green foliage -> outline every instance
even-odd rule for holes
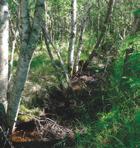
[[[116,148],[120,147],[124,148],[131,147],[139,147],[140,145],[140,132],[139,134],[140,126],[140,114],[139,110],[134,107],[132,108],[134,109],[132,113],[129,109],[127,110],[123,105],[123,108],[116,108],[112,109],[109,113],[100,113],[99,116],[99,120],[95,122],[97,123],[91,124],[89,121],[89,125],[85,125],[85,127],[83,127],[83,129],[87,129],[85,133],[80,135],[81,134],[77,133],[77,147],[82,147],[80,148],[87,147],[100,147],[112,148],[116,147]],[[125,112],[128,111],[128,113]]]
[[[135,10],[137,5],[124,0],[121,3],[118,2],[115,7],[111,23],[107,26],[107,31],[103,40],[103,46],[99,53],[103,59],[103,64],[106,65],[106,59],[111,59],[103,52],[109,52],[113,49],[107,44],[109,44],[118,51],[118,55],[113,59],[118,58],[110,65],[111,69],[108,73],[112,73],[109,76],[109,84],[102,84],[107,86],[106,91],[101,88],[96,88],[98,93],[92,97],[92,89],[88,87],[88,98],[86,92],[80,91],[80,95],[76,98],[78,96],[69,95],[72,99],[77,98],[75,99],[78,103],[81,101],[80,105],[78,104],[73,110],[80,116],[76,119],[74,127],[76,132],[76,147],[81,148],[119,148],[127,148],[140,147],[140,108],[139,110],[140,103],[139,99],[140,95],[140,35],[128,36],[131,31],[132,17],[132,9],[135,16],[140,14],[140,9]],[[48,27],[55,47],[59,49],[66,66],[67,68],[67,63],[68,45],[70,29],[70,0],[48,0]],[[51,61],[45,50],[43,41],[41,40],[42,47],[39,46],[40,50],[36,51],[31,64],[31,72],[29,75],[29,80],[38,83],[43,88],[47,88],[47,91],[52,93],[58,85],[57,74],[59,73],[61,82],[64,82],[64,76],[61,68],[60,67],[60,62],[57,58],[56,54],[52,48],[51,50],[55,59],[54,61],[57,66],[58,72],[53,67]],[[100,31],[102,27],[107,7],[107,3],[104,1],[99,1],[93,0],[88,2],[94,3],[92,10],[88,13],[88,17],[85,32],[83,36],[83,49],[80,60],[86,60],[93,48],[101,32]],[[25,104],[22,104],[20,111],[26,113],[27,115],[18,116],[20,120],[27,120],[30,118],[28,115],[34,116],[39,114],[41,110],[37,108],[33,109],[28,109]],[[78,3],[78,15],[77,30],[80,31],[80,20],[83,16],[85,12],[84,6],[85,2],[84,0],[80,0]],[[104,68],[100,69],[99,65],[91,63],[91,71],[93,75],[101,71],[105,72]],[[125,64],[126,49],[134,47],[134,52],[130,54],[127,63],[127,67]],[[34,9],[34,1],[30,0],[31,15],[33,15]],[[40,106],[36,97],[32,105],[35,106]],[[75,48],[77,49],[79,33],[78,31]],[[59,143],[61,147],[65,147],[65,141],[61,143]],[[110,105],[110,109],[106,111],[105,109],[107,105]],[[14,6],[12,1],[9,0],[10,6]],[[14,64],[15,68],[17,65],[16,60]],[[15,7],[11,9],[15,12]],[[101,94],[104,90],[106,94]],[[97,87],[95,85],[90,87]],[[125,74],[123,73],[125,68]],[[68,97],[68,94],[64,94]]]
[[[47,58],[46,53],[40,53],[42,54],[37,54],[33,59],[31,65],[31,69],[38,69],[40,66],[42,69],[43,66],[48,64],[50,61],[47,60]]]
[[[140,16],[140,9],[136,9],[138,10],[133,11],[133,14],[139,16]]]
[[[24,121],[22,122],[27,121],[28,121],[34,118],[35,117],[40,115],[41,111],[39,108],[30,108],[30,109],[23,104],[20,106],[20,109],[21,115],[18,116],[18,120],[20,121]]]
[[[140,36],[139,35],[135,36],[131,36],[124,40],[120,46],[119,53],[117,59],[113,65],[114,68],[111,74],[109,87],[107,89],[107,98],[112,105],[112,109],[108,112],[97,112],[98,119],[93,122],[87,119],[86,123],[82,121],[81,125],[78,126],[81,130],[77,132],[77,147],[80,148],[88,147],[89,148],[95,147],[100,148],[127,148],[140,147],[140,108],[139,110],[140,102],[139,98],[140,96],[140,68],[139,64],[140,62],[140,51],[139,53],[140,45]],[[124,63],[126,51],[129,48],[134,48],[134,52],[130,53],[127,63],[127,67],[125,67]],[[123,76],[123,69],[126,68],[126,72]],[[82,129],[86,132],[81,133]]]
[[[46,53],[44,52],[38,52],[40,51],[36,52],[36,54],[35,54],[31,63],[31,77],[32,81],[36,82],[40,84],[42,84],[40,83],[45,81],[43,80],[47,81],[47,79],[51,80],[48,82],[53,81],[54,83],[56,79],[54,69],[52,66],[51,61],[47,55],[47,51]],[[54,75],[51,74],[54,73]],[[45,79],[40,79],[43,78]]]
[[[120,48],[118,58],[115,63],[114,68],[113,78],[118,84],[121,80],[123,76],[124,78],[123,73],[124,63],[126,52],[127,49],[130,48],[134,48],[134,52],[130,55],[128,60],[127,63],[127,72],[125,73],[129,74],[124,77],[128,78],[128,83],[131,83],[131,86],[137,85],[138,87],[139,79],[138,81],[139,77],[140,67],[138,63],[140,62],[140,54],[139,50],[140,46],[140,41],[139,43],[140,36],[138,35],[136,36],[132,36],[128,37],[125,41],[124,40]],[[134,81],[136,82],[134,85]]]

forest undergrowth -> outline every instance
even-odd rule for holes
[[[25,112],[38,115],[45,109],[48,117],[58,121],[62,125],[69,127],[75,132],[75,141],[72,147],[85,148],[91,148],[95,147],[100,148],[112,148],[116,147],[129,148],[140,147],[140,108],[139,110],[140,102],[140,93],[139,89],[140,85],[139,81],[139,75],[140,69],[138,63],[140,58],[139,47],[139,36],[137,37],[128,38],[123,44],[120,44],[119,51],[116,57],[114,56],[110,57],[110,55],[104,56],[107,54],[102,52],[104,59],[99,56],[95,57],[98,61],[93,61],[86,71],[83,73],[77,73],[71,80],[72,87],[70,88],[61,89],[58,84],[55,80],[53,74],[52,76],[53,69],[49,71],[45,71],[44,63],[46,62],[49,66],[49,61],[46,61],[44,54],[35,56],[32,63],[31,72],[29,79],[33,83],[38,83],[38,85],[43,85],[41,89],[35,93],[34,92],[32,97],[30,94],[31,102],[27,103],[24,98],[21,107],[21,112]],[[56,144],[56,147],[68,147],[67,142],[64,140]],[[19,116],[19,120],[28,120],[27,115],[23,116]],[[37,82],[37,75],[40,75],[40,78],[42,78],[42,82]],[[39,70],[34,67],[37,65],[41,66]],[[133,48],[135,50],[127,52]],[[46,80],[46,84],[44,86],[44,80]],[[109,57],[111,61],[108,62]],[[113,54],[111,51],[111,56]]]
[[[0,0],[0,148],[19,148],[42,147],[75,148],[140,148],[140,4],[139,0],[101,0],[103,1],[95,0],[35,0]]]

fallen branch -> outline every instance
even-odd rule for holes
[[[36,141],[40,141],[47,142],[57,140],[62,140],[66,138],[71,139],[69,140],[74,140],[74,133],[71,129],[61,126],[55,121],[49,118],[44,117],[46,116],[42,116],[39,118],[35,118],[31,120],[26,122],[22,122],[17,125],[17,127],[16,131],[12,134],[11,138],[13,142],[23,142]]]

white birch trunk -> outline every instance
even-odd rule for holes
[[[77,54],[75,58],[74,69],[75,74],[77,71],[78,73],[79,67],[79,63],[81,54],[83,47],[83,36],[85,29],[85,22],[81,25],[83,25],[80,30],[80,34],[78,46]]]
[[[22,44],[21,51],[18,63],[19,63],[18,66],[16,74],[15,81],[14,85],[10,94],[10,100],[9,100],[7,116],[9,126],[12,131],[14,130],[16,120],[18,115],[21,98],[21,97],[24,87],[28,74],[30,67],[31,60],[34,52],[37,46],[38,41],[40,36],[41,30],[41,25],[40,23],[42,19],[43,16],[44,18],[44,0],[38,0],[36,4],[36,8],[34,17],[33,24],[31,29],[32,31],[29,36],[28,32],[30,27],[29,22],[28,11],[28,7],[26,7],[29,4],[27,4],[27,0],[22,0],[22,2],[25,2],[26,4],[26,6],[24,5],[23,10],[21,16],[23,21],[22,22]]]
[[[8,75],[8,47],[9,31],[9,23],[8,18],[9,16],[8,5],[5,1],[1,1],[0,4],[0,122],[2,122],[1,119],[2,117],[2,120],[7,117],[4,117],[3,119],[3,114],[4,116],[7,110],[7,97]]]
[[[78,72],[79,68],[79,64],[80,58],[82,52],[83,46],[83,36],[85,31],[87,19],[88,19],[88,15],[90,12],[91,7],[92,9],[92,5],[88,4],[87,5],[89,5],[86,9],[86,6],[85,7],[84,11],[85,9],[85,13],[81,19],[81,25],[79,26],[81,26],[80,30],[80,34],[79,38],[78,47],[75,57],[74,67],[73,71],[74,73]]]
[[[72,4],[71,17],[71,31],[69,44],[68,59],[68,67],[70,75],[72,75],[73,71],[74,63],[74,58],[75,48],[76,34],[77,24],[76,26],[77,22],[76,23],[77,19],[77,0],[72,0]]]

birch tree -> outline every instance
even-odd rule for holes
[[[79,62],[80,60],[83,47],[83,36],[86,28],[86,24],[88,17],[89,12],[90,14],[90,9],[92,8],[92,4],[86,3],[84,9],[84,13],[82,17],[81,18],[80,28],[79,31],[80,33],[78,41],[78,46],[74,59],[75,59],[74,64],[73,72],[75,73],[78,72],[79,68]]]
[[[77,0],[71,0],[72,9],[71,10],[71,31],[69,43],[68,59],[68,69],[71,76],[73,72],[74,62],[74,57],[75,47],[76,37],[77,21],[76,23],[77,19],[76,21],[77,15]]]
[[[8,25],[9,26],[8,16],[9,16],[8,6],[7,2],[3,0],[4,1],[0,1],[0,123],[3,124],[4,124],[5,114],[7,111],[7,104],[8,104],[7,100],[7,96],[8,80],[8,47],[9,29]],[[1,125],[1,126],[5,128],[5,125]],[[2,122],[4,123],[1,123]]]
[[[32,26],[29,20],[29,7],[28,0],[21,0],[21,32],[22,38],[21,45],[21,49],[19,57],[17,70],[15,79],[14,80],[14,84],[10,93],[10,97],[8,106],[8,110],[7,114],[8,124],[10,128],[14,130],[15,122],[17,119],[17,115],[18,115],[21,98],[21,97],[24,87],[28,74],[30,68],[30,64],[32,59],[33,54],[38,44],[37,45],[40,36],[41,30],[41,21],[43,16],[44,18],[44,0],[38,0],[36,3],[35,12],[33,21]]]

